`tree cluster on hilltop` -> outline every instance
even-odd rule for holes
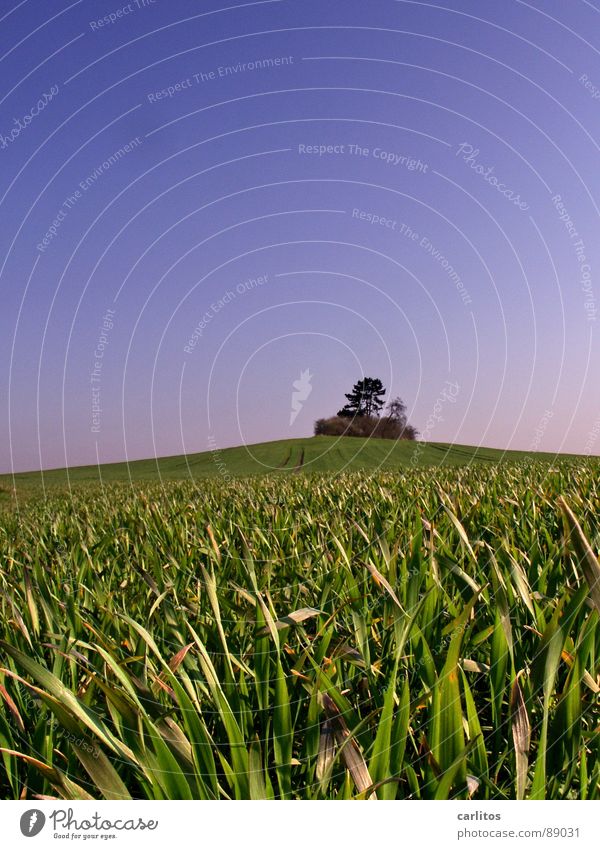
[[[386,391],[380,379],[366,377],[356,382],[351,392],[344,394],[348,402],[338,412],[336,416],[320,419],[315,422],[314,435],[373,437],[391,439],[416,439],[418,432],[407,420],[406,406],[400,397],[395,398],[386,406],[387,415],[381,415]]]

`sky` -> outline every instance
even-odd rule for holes
[[[314,420],[337,412],[354,383],[363,376],[380,377],[390,398],[400,395],[423,439],[506,448],[600,454],[600,400],[598,385],[600,142],[600,1],[470,2],[267,0],[246,3],[175,0],[0,2],[0,471],[7,472],[179,454],[312,434]]]

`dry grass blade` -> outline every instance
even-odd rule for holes
[[[281,630],[292,625],[297,624],[321,614],[321,611],[315,608],[305,607],[292,612],[278,619],[274,622],[274,626],[277,630]],[[261,636],[269,632],[269,627],[267,626],[256,633]]]
[[[467,781],[467,791],[470,799],[478,790],[480,785],[480,781],[474,776],[468,774],[466,779]]]
[[[212,547],[215,553],[218,562],[221,563],[221,553],[212,528],[210,524],[206,528],[207,534],[209,538]]]
[[[278,620],[278,623],[298,623],[318,615],[322,612],[316,608],[306,607],[295,611]]]
[[[317,758],[315,774],[320,783],[328,781],[335,756],[335,737],[331,720],[326,719],[322,724],[319,742],[319,749]]]
[[[528,755],[530,744],[530,724],[522,691],[517,677],[511,689],[510,703],[512,732],[515,752],[517,793],[517,800],[524,800],[527,781],[528,761]]]
[[[600,565],[578,521],[562,496],[557,500],[562,511],[569,534],[579,560],[580,565],[589,588],[591,599],[600,615]]]
[[[484,663],[483,663],[466,658],[462,660],[461,665],[465,672],[473,672],[482,674],[485,673],[489,673],[490,669],[490,666]]]
[[[25,726],[23,722],[22,718],[16,705],[4,686],[0,684],[0,694],[5,701],[9,709],[15,718],[19,727],[21,731],[25,731]]]
[[[337,707],[329,695],[323,694],[323,705],[326,713],[332,725],[336,742],[340,748],[340,754],[344,763],[350,774],[359,794],[364,793],[374,785],[365,760],[356,741],[351,735],[346,723]],[[377,800],[376,792],[371,792],[367,798],[371,800]]]
[[[394,602],[403,613],[405,611],[393,589],[387,580],[373,564],[366,562],[364,565],[373,577],[376,583],[384,587]]]
[[[194,643],[189,643],[177,652],[170,660],[168,664],[172,672],[175,673],[185,658],[187,654],[194,645]]]
[[[594,693],[596,694],[600,693],[600,687],[587,670],[584,670],[582,678],[583,683]]]

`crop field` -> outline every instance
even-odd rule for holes
[[[6,498],[0,508],[0,792],[3,798],[135,799],[600,799],[600,566],[600,464],[595,460],[495,461],[493,453],[482,462],[442,467],[296,474],[192,481],[78,483],[73,489],[31,490],[23,503]]]
[[[474,462],[497,463],[507,459],[515,461],[534,458],[524,452],[439,443],[345,437],[318,436],[309,438],[291,439],[230,448],[218,448],[200,453],[108,464],[31,472],[0,476],[0,496],[15,485],[18,489],[75,485],[82,483],[95,483],[100,485],[117,481],[150,481],[217,478],[272,474],[283,475],[300,472],[315,472],[338,473],[361,470],[366,471],[463,465]],[[536,454],[536,459],[554,460],[552,454]]]

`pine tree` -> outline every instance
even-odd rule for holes
[[[354,385],[352,392],[344,394],[348,402],[338,413],[338,416],[347,417],[351,418],[365,416],[378,416],[380,411],[384,404],[383,397],[386,391],[380,379],[364,378]]]

